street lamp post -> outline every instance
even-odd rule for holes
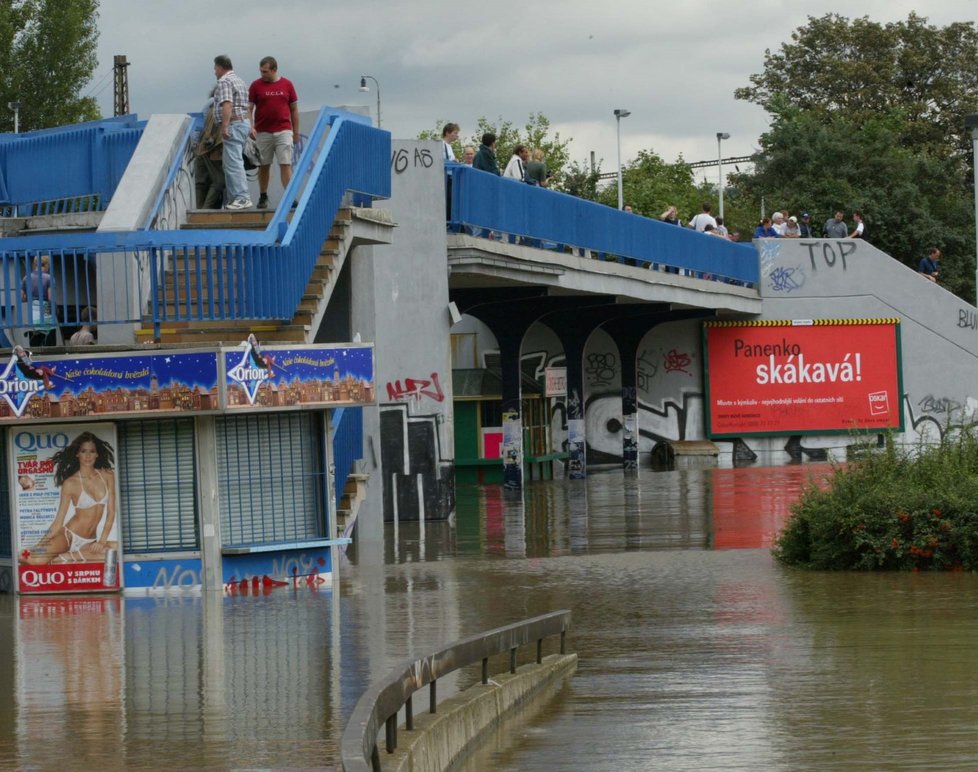
[[[975,195],[974,206],[975,204],[976,232],[976,305],[978,305],[978,114],[972,114],[965,117],[965,125],[966,129],[970,129],[973,147],[974,181]]]
[[[719,189],[719,217],[724,219],[724,181],[722,159],[722,152],[721,145],[722,141],[730,138],[730,133],[717,132],[716,135],[718,146]]]
[[[376,87],[377,97],[377,127],[381,128],[381,96],[379,83],[375,77],[368,75],[361,75],[359,91],[362,92],[369,92],[369,88],[366,82],[367,78],[373,81]]]
[[[8,103],[8,108],[14,112],[14,132],[15,134],[19,133],[19,112],[21,105],[20,101],[12,101]]]
[[[620,123],[622,118],[627,118],[632,113],[625,109],[618,108],[613,111],[616,118],[617,144],[617,181],[618,203],[618,210],[623,210],[623,191],[621,151],[620,132]]]

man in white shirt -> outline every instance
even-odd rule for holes
[[[708,224],[715,230],[717,224],[715,219],[711,213],[711,204],[707,202],[703,204],[703,211],[695,216],[690,222],[689,226],[699,232],[703,232]]]
[[[865,231],[862,212],[858,210],[853,212],[853,218],[855,222],[855,228],[849,236],[851,238],[865,238]]]
[[[458,124],[449,122],[442,128],[443,152],[443,158],[446,163],[453,163],[457,162],[452,144],[457,140],[459,134],[460,128]]]
[[[502,176],[520,181],[525,183],[525,164],[529,160],[530,154],[529,149],[525,146],[521,144],[514,149],[513,154],[506,167]]]

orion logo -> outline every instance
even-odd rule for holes
[[[260,354],[255,350],[255,346],[249,341],[244,344],[245,348],[240,362],[228,370],[227,377],[242,386],[250,404],[254,404],[260,385],[271,378],[268,368],[260,364]]]
[[[18,358],[16,354],[12,354],[6,367],[0,375],[0,395],[7,403],[16,416],[21,417],[26,408],[28,403],[33,395],[44,391],[44,384],[42,380],[32,377],[24,372],[22,367],[18,367]]]

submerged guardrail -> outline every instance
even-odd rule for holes
[[[341,737],[341,761],[345,772],[377,771],[381,769],[381,759],[377,741],[381,725],[386,727],[386,751],[392,754],[397,746],[397,720],[400,709],[405,707],[405,725],[407,730],[413,729],[413,693],[429,686],[429,713],[437,713],[437,680],[459,669],[482,661],[482,685],[489,682],[488,662],[491,656],[510,652],[510,673],[516,673],[518,647],[536,642],[536,664],[542,663],[543,639],[560,635],[560,654],[566,654],[566,633],[570,626],[571,610],[560,610],[490,630],[456,642],[424,657],[405,661],[361,696]]]

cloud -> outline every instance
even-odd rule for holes
[[[326,104],[361,104],[376,110],[376,91],[358,92],[360,74],[372,74],[380,83],[384,127],[398,137],[412,137],[443,119],[459,122],[468,137],[480,116],[523,122],[530,113],[541,112],[572,141],[572,156],[583,160],[592,148],[612,169],[616,150],[614,108],[623,107],[633,112],[622,124],[622,151],[626,159],[649,147],[669,161],[681,152],[688,161],[705,160],[716,156],[716,131],[730,132],[723,154],[749,155],[768,122],[762,109],[733,99],[733,90],[762,68],[765,48],[777,49],[809,15],[819,16],[835,8],[809,0],[759,0],[749,6],[692,0],[681,5],[633,0],[520,2],[500,0],[487,7],[469,7],[440,0],[421,0],[408,4],[379,0],[363,0],[355,4],[324,3],[319,0],[290,0],[273,6],[257,0],[238,0],[229,15],[181,0],[101,0],[98,78],[111,67],[113,53],[127,53],[132,107],[144,117],[151,113],[197,110],[213,80],[212,59],[216,53],[229,53],[245,80],[257,77],[257,60],[268,54],[278,57],[281,71],[296,83],[303,110]],[[933,0],[926,9],[933,24],[976,20],[976,7],[951,0]],[[906,18],[913,3],[868,0],[849,16],[866,15],[879,22]],[[104,113],[111,113],[111,86],[98,96]]]

